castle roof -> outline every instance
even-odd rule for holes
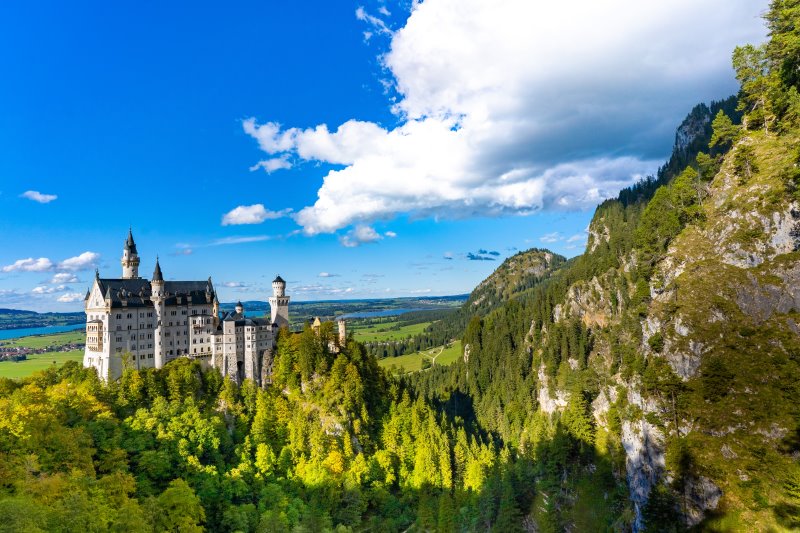
[[[164,281],[158,258],[157,259],[153,276],[152,281]]]
[[[133,238],[131,228],[129,228],[129,232],[125,244],[125,250],[129,251],[130,254],[137,254],[136,245]]]
[[[279,275],[277,275],[277,276],[273,281],[273,283],[281,283],[285,284],[286,283],[284,279]]]
[[[101,292],[111,299],[111,308],[122,307],[124,301],[126,307],[153,307],[151,299],[152,292],[151,281],[142,278],[130,279],[97,279]],[[165,306],[178,305],[178,298],[182,299],[181,304],[191,301],[196,304],[208,304],[207,281],[164,281]]]
[[[231,313],[223,312],[220,325],[217,330],[222,332],[222,322],[235,322],[235,326],[267,326],[271,325],[271,320],[264,318],[252,318],[246,317],[243,313],[229,312]]]

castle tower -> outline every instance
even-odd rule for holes
[[[220,312],[219,301],[215,292],[212,306],[213,324],[213,328],[215,332],[219,324],[220,316]]]
[[[235,307],[235,312],[240,315],[243,314],[244,310],[243,303],[242,305],[241,301],[238,301]]]
[[[134,279],[139,278],[138,271],[140,260],[132,234],[130,227],[129,229],[129,233],[125,243],[121,260],[122,270],[122,279]]]
[[[155,315],[156,325],[154,337],[154,362],[156,368],[162,368],[165,363],[164,329],[165,309],[165,298],[164,281],[158,258],[157,259],[154,272],[151,282],[151,300],[153,303]]]
[[[285,293],[286,282],[278,275],[272,283],[273,291],[273,296],[269,298],[269,302],[271,309],[271,317],[272,323],[281,327],[289,325],[289,319],[288,306],[290,298]]]
[[[340,318],[337,322],[338,326],[339,340],[339,345],[342,347],[346,346],[347,336],[346,327],[346,323],[344,319]]]

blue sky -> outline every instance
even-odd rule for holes
[[[118,276],[122,243],[131,224],[142,258],[141,274],[150,276],[157,253],[167,279],[214,279],[224,300],[266,298],[270,280],[280,272],[296,300],[467,293],[514,251],[538,245],[569,256],[581,253],[594,205],[655,168],[668,157],[676,126],[695,103],[724,97],[736,90],[728,59],[734,44],[764,39],[759,15],[767,2],[678,0],[649,11],[631,0],[617,0],[600,9],[595,2],[579,2],[581,9],[520,1],[430,0],[423,2],[241,2],[234,6],[212,2],[132,3],[60,2],[2,3],[0,13],[0,307],[78,311],[95,267],[105,276]],[[481,250],[499,252],[495,261],[470,260]]]

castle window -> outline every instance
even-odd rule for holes
[[[121,319],[122,317],[122,315],[120,314],[116,314],[116,319]]]
[[[131,325],[128,325],[127,328],[129,331],[133,328],[132,327]]]
[[[128,313],[127,316],[127,318],[130,318],[128,319],[132,318],[132,314],[130,313]]]

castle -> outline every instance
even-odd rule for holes
[[[278,328],[289,325],[288,305],[291,298],[285,295],[286,282],[279,276],[272,282],[273,294],[269,299],[272,315],[268,318],[252,318],[245,316],[241,301],[232,313],[220,313],[219,302],[210,277],[205,281],[165,281],[158,259],[151,280],[138,277],[140,259],[130,230],[122,252],[122,278],[101,278],[98,270],[85,298],[86,330],[85,367],[94,367],[103,381],[118,379],[126,367],[138,369],[163,367],[165,363],[179,357],[188,357],[200,360],[203,364],[219,369],[221,373],[239,383],[250,378],[261,386],[268,384]]]

